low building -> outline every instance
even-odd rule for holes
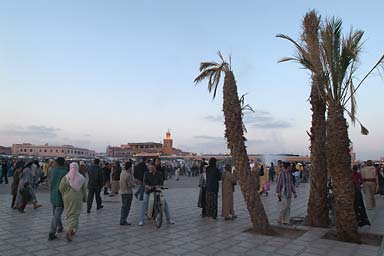
[[[53,146],[48,144],[42,145],[35,145],[28,143],[21,144],[13,144],[12,149],[12,155],[23,156],[46,157],[54,158],[58,157],[71,158],[95,158],[95,151],[87,149],[72,146],[72,145]]]
[[[12,153],[12,149],[13,148],[9,147],[0,146],[0,155],[11,155]]]

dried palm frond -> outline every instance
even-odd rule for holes
[[[245,112],[248,111],[255,112],[253,108],[248,104],[245,104],[245,96],[249,93],[244,93],[239,99],[239,100],[241,107],[242,124],[242,128],[244,133],[247,133],[247,128],[246,130],[245,124],[243,119],[244,119]]]
[[[359,124],[360,126],[360,131],[362,135],[368,135],[369,133],[369,131],[361,122],[355,115],[354,118]],[[352,113],[348,110],[344,108],[344,109],[350,117],[352,120]]]

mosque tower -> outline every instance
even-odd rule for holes
[[[163,149],[162,151],[163,155],[173,155],[173,140],[171,138],[171,134],[168,128],[168,132],[167,130],[166,135],[163,141]]]

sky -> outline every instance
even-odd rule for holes
[[[246,114],[247,152],[264,154],[285,153],[308,155],[311,114],[308,98],[310,91],[310,74],[295,63],[278,63],[279,59],[293,55],[294,49],[290,42],[274,37],[281,32],[299,40],[302,19],[307,11],[314,9],[324,18],[337,16],[343,19],[344,35],[352,28],[364,30],[364,44],[356,79],[361,78],[377,61],[383,53],[384,38],[381,19],[384,2],[379,0],[365,1],[329,0],[318,1],[302,0],[280,1],[204,1],[152,0],[130,1],[82,0],[52,1],[48,0],[0,1],[0,145],[10,146],[14,143],[30,142],[35,144],[72,145],[104,152],[108,145],[116,146],[130,142],[161,142],[167,130],[171,131],[175,148],[198,153],[226,153],[222,106],[222,82],[214,101],[207,89],[207,81],[196,85],[192,82],[199,73],[199,63],[203,61],[220,61],[216,53],[219,49],[226,58],[231,57],[239,94],[247,93],[246,101],[256,112]],[[357,93],[357,116],[371,132],[368,136],[361,135],[359,127],[350,125],[349,133],[358,159],[377,159],[384,156],[384,122],[381,97],[384,91],[384,80],[376,72]]]

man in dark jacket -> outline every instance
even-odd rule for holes
[[[94,196],[94,194],[96,198],[97,210],[103,208],[102,201],[100,195],[101,189],[103,186],[104,181],[103,176],[103,171],[101,167],[99,166],[100,162],[100,160],[99,159],[95,159],[92,166],[90,167],[88,171],[89,179],[87,188],[88,188],[87,209],[87,213],[90,213],[92,206]]]
[[[139,187],[135,194],[135,196],[137,199],[139,194],[139,200],[141,201],[143,200],[144,192],[144,185],[143,183],[144,173],[149,171],[148,170],[146,163],[146,158],[143,158],[141,162],[134,168],[134,178],[135,178],[137,183],[139,183]]]
[[[53,217],[52,217],[50,233],[49,232],[48,240],[53,240],[57,238],[56,233],[57,232],[59,233],[63,231],[63,227],[61,219],[61,216],[64,210],[63,198],[58,188],[61,180],[67,173],[68,171],[65,165],[65,158],[60,157],[55,160],[57,166],[51,170],[50,185],[50,199],[53,209]]]

